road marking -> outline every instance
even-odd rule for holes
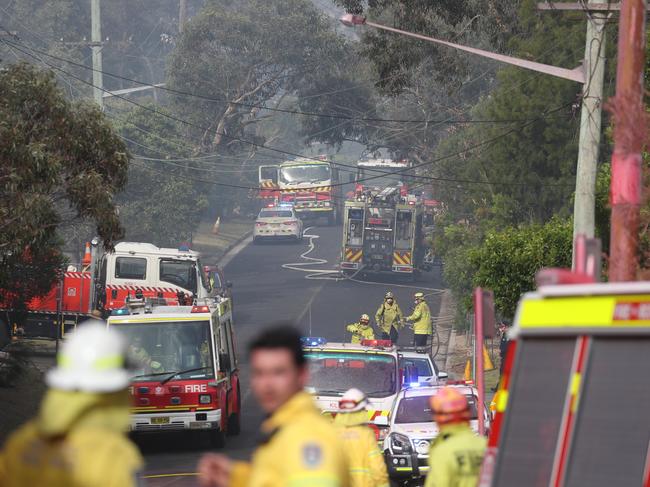
[[[194,472],[190,473],[179,473],[157,474],[151,474],[142,476],[142,478],[148,479],[159,478],[177,477],[190,476],[199,476],[198,472]]]
[[[253,238],[252,235],[244,239],[223,256],[218,262],[218,264],[222,269],[226,267],[244,248],[252,242]]]

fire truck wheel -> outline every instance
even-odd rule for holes
[[[221,429],[216,429],[209,432],[210,438],[210,442],[213,447],[219,449],[225,447],[225,435]]]
[[[241,418],[239,413],[233,413],[228,416],[227,435],[232,436],[239,435],[241,430]],[[241,407],[241,398],[240,391],[238,383],[237,390],[237,403],[240,409]]]

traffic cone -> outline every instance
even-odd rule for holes
[[[217,217],[217,218],[212,228],[212,233],[213,235],[217,235],[219,233],[220,225],[220,217]]]
[[[92,261],[91,256],[91,250],[90,243],[86,241],[85,248],[85,252],[82,261],[83,266],[88,266],[90,265]]]
[[[490,358],[486,348],[484,344],[483,349],[484,370],[485,371],[489,371],[494,369],[494,366]]]
[[[466,363],[464,374],[464,380],[467,381],[471,381],[472,379],[472,370],[471,361],[469,358]]]

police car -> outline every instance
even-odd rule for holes
[[[285,238],[300,241],[303,237],[303,222],[296,214],[292,205],[286,205],[273,205],[262,209],[259,214],[255,222],[253,234],[253,238],[254,242],[258,242],[263,239],[276,239]]]
[[[415,368],[418,383],[422,383],[426,382],[432,385],[441,385],[445,383],[448,377],[447,373],[439,370],[437,365],[428,353],[419,349],[410,347],[399,347],[400,355],[399,360],[400,368],[405,370],[409,367]]]
[[[428,470],[428,455],[431,442],[438,434],[438,426],[433,420],[429,401],[431,396],[436,394],[443,386],[414,385],[401,391],[396,399],[390,415],[389,430],[383,444],[383,448],[390,479],[405,481],[411,479],[416,481],[425,475]],[[453,384],[447,383],[456,388],[467,397],[470,408],[470,425],[478,435],[478,409],[484,414],[486,431],[489,431],[491,415],[485,405],[477,409],[478,399],[478,390],[471,385]]]

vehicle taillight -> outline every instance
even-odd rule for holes
[[[295,221],[287,221],[282,223],[285,225],[290,225],[288,226],[295,225],[296,225],[297,222]]]
[[[191,310],[191,313],[209,313],[210,311],[210,307],[206,305],[194,305]]]
[[[267,223],[263,222],[256,222],[256,224],[255,225],[260,227],[263,226],[267,225]]]

